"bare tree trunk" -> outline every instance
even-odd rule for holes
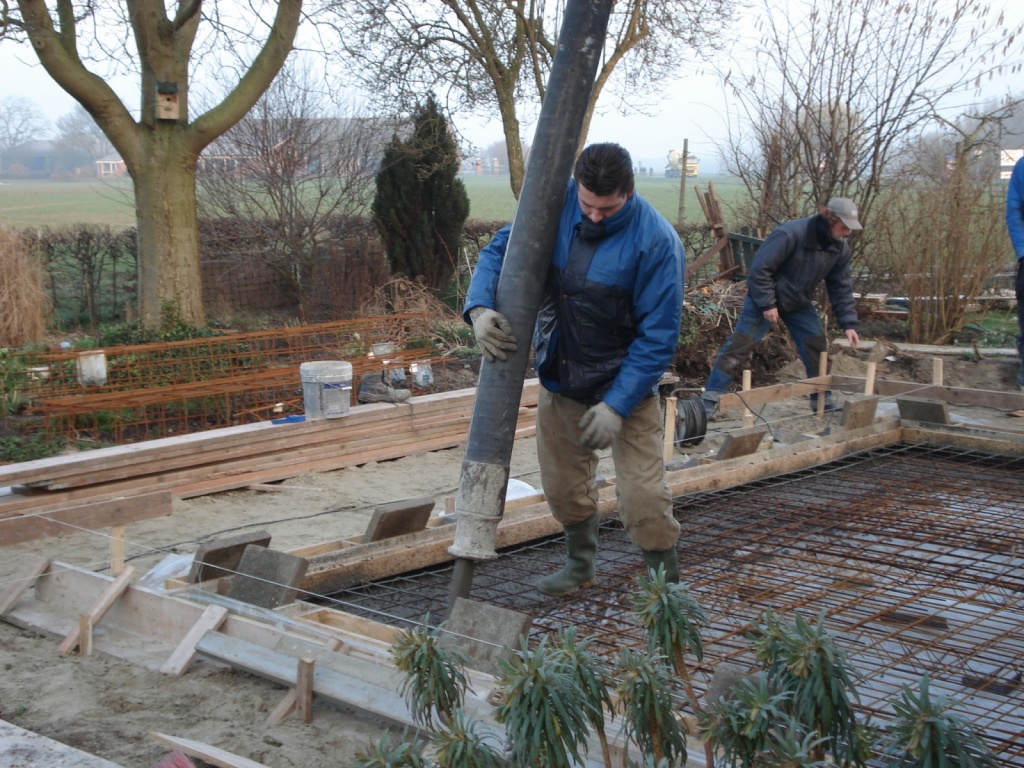
[[[139,317],[145,327],[159,326],[165,302],[174,302],[181,318],[193,325],[204,326],[206,321],[202,298],[196,211],[195,176],[195,160],[186,161],[176,142],[161,142],[155,135],[141,163],[133,168],[139,253],[148,255],[138,260]]]

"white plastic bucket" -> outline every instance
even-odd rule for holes
[[[305,418],[310,420],[343,417],[350,409],[353,376],[351,363],[343,361],[317,361],[300,364],[300,375],[302,384]]]
[[[103,350],[80,351],[76,361],[77,380],[82,387],[92,386],[104,386],[107,382],[107,359]]]

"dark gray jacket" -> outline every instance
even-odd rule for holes
[[[774,308],[784,313],[811,306],[818,287],[824,280],[837,324],[844,330],[856,327],[858,322],[852,288],[853,284],[850,266],[851,254],[846,240],[830,241],[825,247],[821,243],[815,228],[824,225],[824,219],[819,215],[785,222],[774,230],[759,247],[753,260],[748,278],[748,294],[756,307],[762,312]]]

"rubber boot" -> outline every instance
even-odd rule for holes
[[[594,558],[596,553],[600,515],[595,512],[583,522],[564,527],[567,555],[566,565],[556,573],[537,580],[534,585],[539,592],[550,596],[564,596],[583,586],[588,586],[595,581],[595,572]]]
[[[669,549],[660,551],[643,551],[643,558],[650,572],[657,574],[659,567],[664,566],[665,583],[679,583],[678,557],[675,547]]]

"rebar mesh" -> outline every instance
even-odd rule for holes
[[[884,727],[902,685],[914,687],[925,672],[930,676],[932,694],[949,694],[960,702],[958,712],[975,725],[1004,764],[1024,766],[1024,574],[1024,460],[933,447],[897,445],[857,455],[816,468],[718,492],[677,498],[674,511],[683,528],[678,544],[681,577],[712,620],[704,634],[704,658],[694,673],[696,693],[704,696],[714,667],[723,661],[753,667],[745,633],[770,609],[784,618],[798,612],[813,621],[821,613],[860,674],[860,709]],[[565,554],[561,536],[503,552],[498,560],[476,564],[471,598],[533,615],[532,643],[570,623],[595,641],[592,648],[611,660],[624,647],[643,648],[644,634],[632,611],[631,597],[643,562],[615,519],[601,526],[597,586],[562,599],[547,599],[531,588],[535,577],[560,567]],[[346,610],[399,626],[422,622],[427,611],[435,621],[446,615],[452,568],[448,566],[351,589],[331,596]]]

